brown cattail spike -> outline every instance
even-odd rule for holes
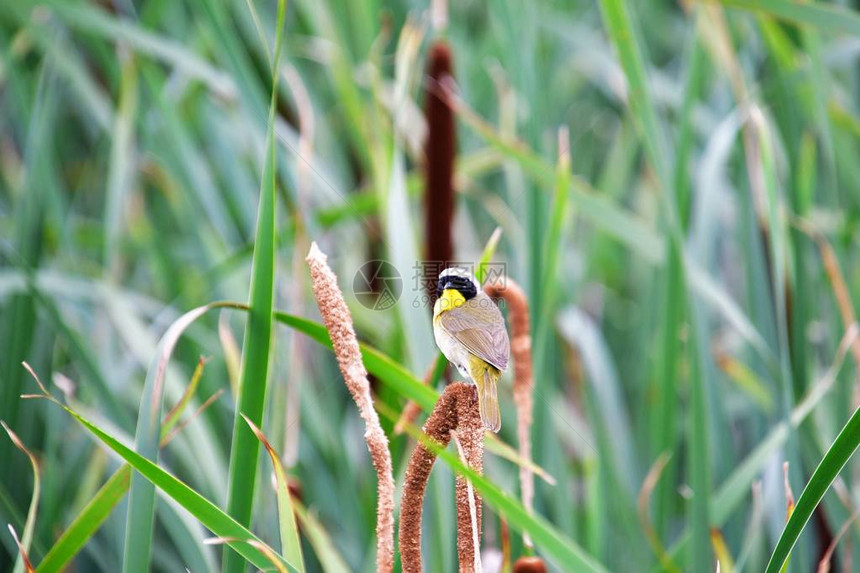
[[[521,287],[509,277],[505,281],[484,285],[484,291],[493,298],[502,298],[507,302],[509,316],[511,340],[511,352],[513,356],[514,371],[513,398],[517,413],[517,436],[520,456],[526,461],[531,461],[531,449],[530,430],[532,422],[533,396],[533,378],[529,308],[526,296]],[[523,504],[531,514],[533,509],[534,483],[533,471],[523,463],[520,468],[521,495]],[[526,535],[523,540],[527,546],[531,547],[531,539]]]
[[[423,429],[427,436],[443,447],[451,440],[451,431],[455,430],[462,452],[468,466],[479,473],[483,472],[483,442],[484,430],[479,411],[476,388],[472,385],[460,382],[456,382],[446,387],[436,404]],[[425,490],[436,455],[420,442],[415,448],[408,464],[402,496],[399,541],[403,569],[404,573],[415,573],[422,571],[421,556],[421,520]],[[481,499],[475,492],[471,504],[468,480],[458,475],[456,480],[457,516],[459,571],[474,571],[477,554],[481,549],[474,544],[475,530],[479,538],[481,529]],[[473,508],[478,522],[473,527],[472,516]]]
[[[311,275],[314,294],[335,352],[341,373],[366,425],[365,440],[378,476],[377,525],[377,571],[387,573],[393,571],[394,553],[393,531],[394,527],[394,484],[391,459],[387,438],[381,427],[378,416],[373,407],[367,372],[363,363],[351,316],[337,283],[337,278],[327,264],[325,256],[313,242],[307,260]]]
[[[437,264],[429,267],[426,278],[430,299],[435,298],[437,276],[440,269],[435,265],[444,265],[455,259],[452,232],[455,203],[453,183],[456,148],[456,125],[454,112],[442,86],[452,81],[452,57],[450,48],[443,42],[438,41],[430,48],[425,89],[425,114],[428,130],[425,152],[425,216],[426,260]]]
[[[514,573],[547,573],[547,568],[544,562],[541,558],[533,556],[528,557],[522,557],[517,560],[514,565],[513,570]]]

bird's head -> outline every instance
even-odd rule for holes
[[[479,283],[471,273],[463,268],[455,267],[451,267],[442,271],[439,276],[437,291],[437,296],[441,298],[445,290],[454,290],[461,294],[466,301],[476,296],[480,287]]]

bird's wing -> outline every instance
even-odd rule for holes
[[[458,341],[466,347],[471,353],[501,370],[505,370],[509,361],[510,345],[504,321],[500,311],[492,299],[484,293],[480,293],[476,296],[465,302],[462,306],[442,312],[439,316],[440,325]]]

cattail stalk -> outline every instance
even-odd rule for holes
[[[459,448],[467,466],[479,473],[483,472],[483,443],[484,431],[479,412],[476,387],[462,382],[456,382],[446,387],[436,404],[423,429],[427,436],[441,447],[446,447],[451,438],[452,431],[456,431]],[[423,444],[418,442],[408,464],[402,496],[399,541],[402,564],[404,573],[413,573],[422,571],[421,556],[421,518],[426,487],[436,454]],[[464,572],[476,571],[480,548],[475,546],[475,539],[480,538],[481,526],[481,501],[479,495],[472,490],[467,479],[458,474],[456,481],[457,516],[459,571]]]
[[[431,263],[425,278],[430,299],[435,299],[437,276],[440,270],[437,266],[449,264],[454,258],[452,232],[455,204],[453,180],[456,151],[456,125],[454,111],[446,94],[440,87],[452,82],[452,56],[450,48],[443,41],[437,41],[430,49],[428,56],[427,77],[425,88],[425,117],[428,129],[425,151],[425,230],[426,260]]]
[[[341,373],[366,425],[365,439],[378,479],[377,522],[377,571],[387,573],[393,571],[394,555],[394,483],[391,458],[387,438],[381,427],[378,416],[373,407],[367,372],[363,363],[351,316],[337,282],[337,277],[327,264],[325,256],[313,242],[307,260],[310,270],[314,294],[335,352]]]
[[[513,356],[514,373],[513,398],[517,414],[517,430],[519,454],[527,462],[531,462],[531,445],[530,430],[532,422],[533,396],[533,376],[529,308],[526,296],[521,287],[509,277],[502,282],[484,285],[485,293],[494,298],[503,298],[508,305],[511,339],[511,352]],[[521,498],[524,506],[529,513],[533,513],[534,483],[533,471],[525,463],[520,465]],[[533,547],[530,537],[526,534],[523,542],[529,547]]]
[[[482,571],[480,548],[481,529],[479,520],[480,500],[473,488],[471,482],[457,475],[456,495],[458,512],[458,555],[462,556],[460,562],[460,571],[466,570],[478,573]],[[474,459],[478,456],[482,457],[483,451],[482,434],[478,440],[470,439],[469,445],[470,451],[468,455],[462,441],[455,430],[451,430],[450,435],[456,446],[460,460],[465,465],[470,465],[470,459]],[[472,560],[468,561],[469,554],[471,554]],[[470,438],[474,438],[473,434]]]

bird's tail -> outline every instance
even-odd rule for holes
[[[483,365],[473,370],[478,370],[473,377],[477,387],[480,414],[485,428],[490,431],[497,432],[501,429],[501,422],[497,390],[497,381],[501,373],[491,365]]]

